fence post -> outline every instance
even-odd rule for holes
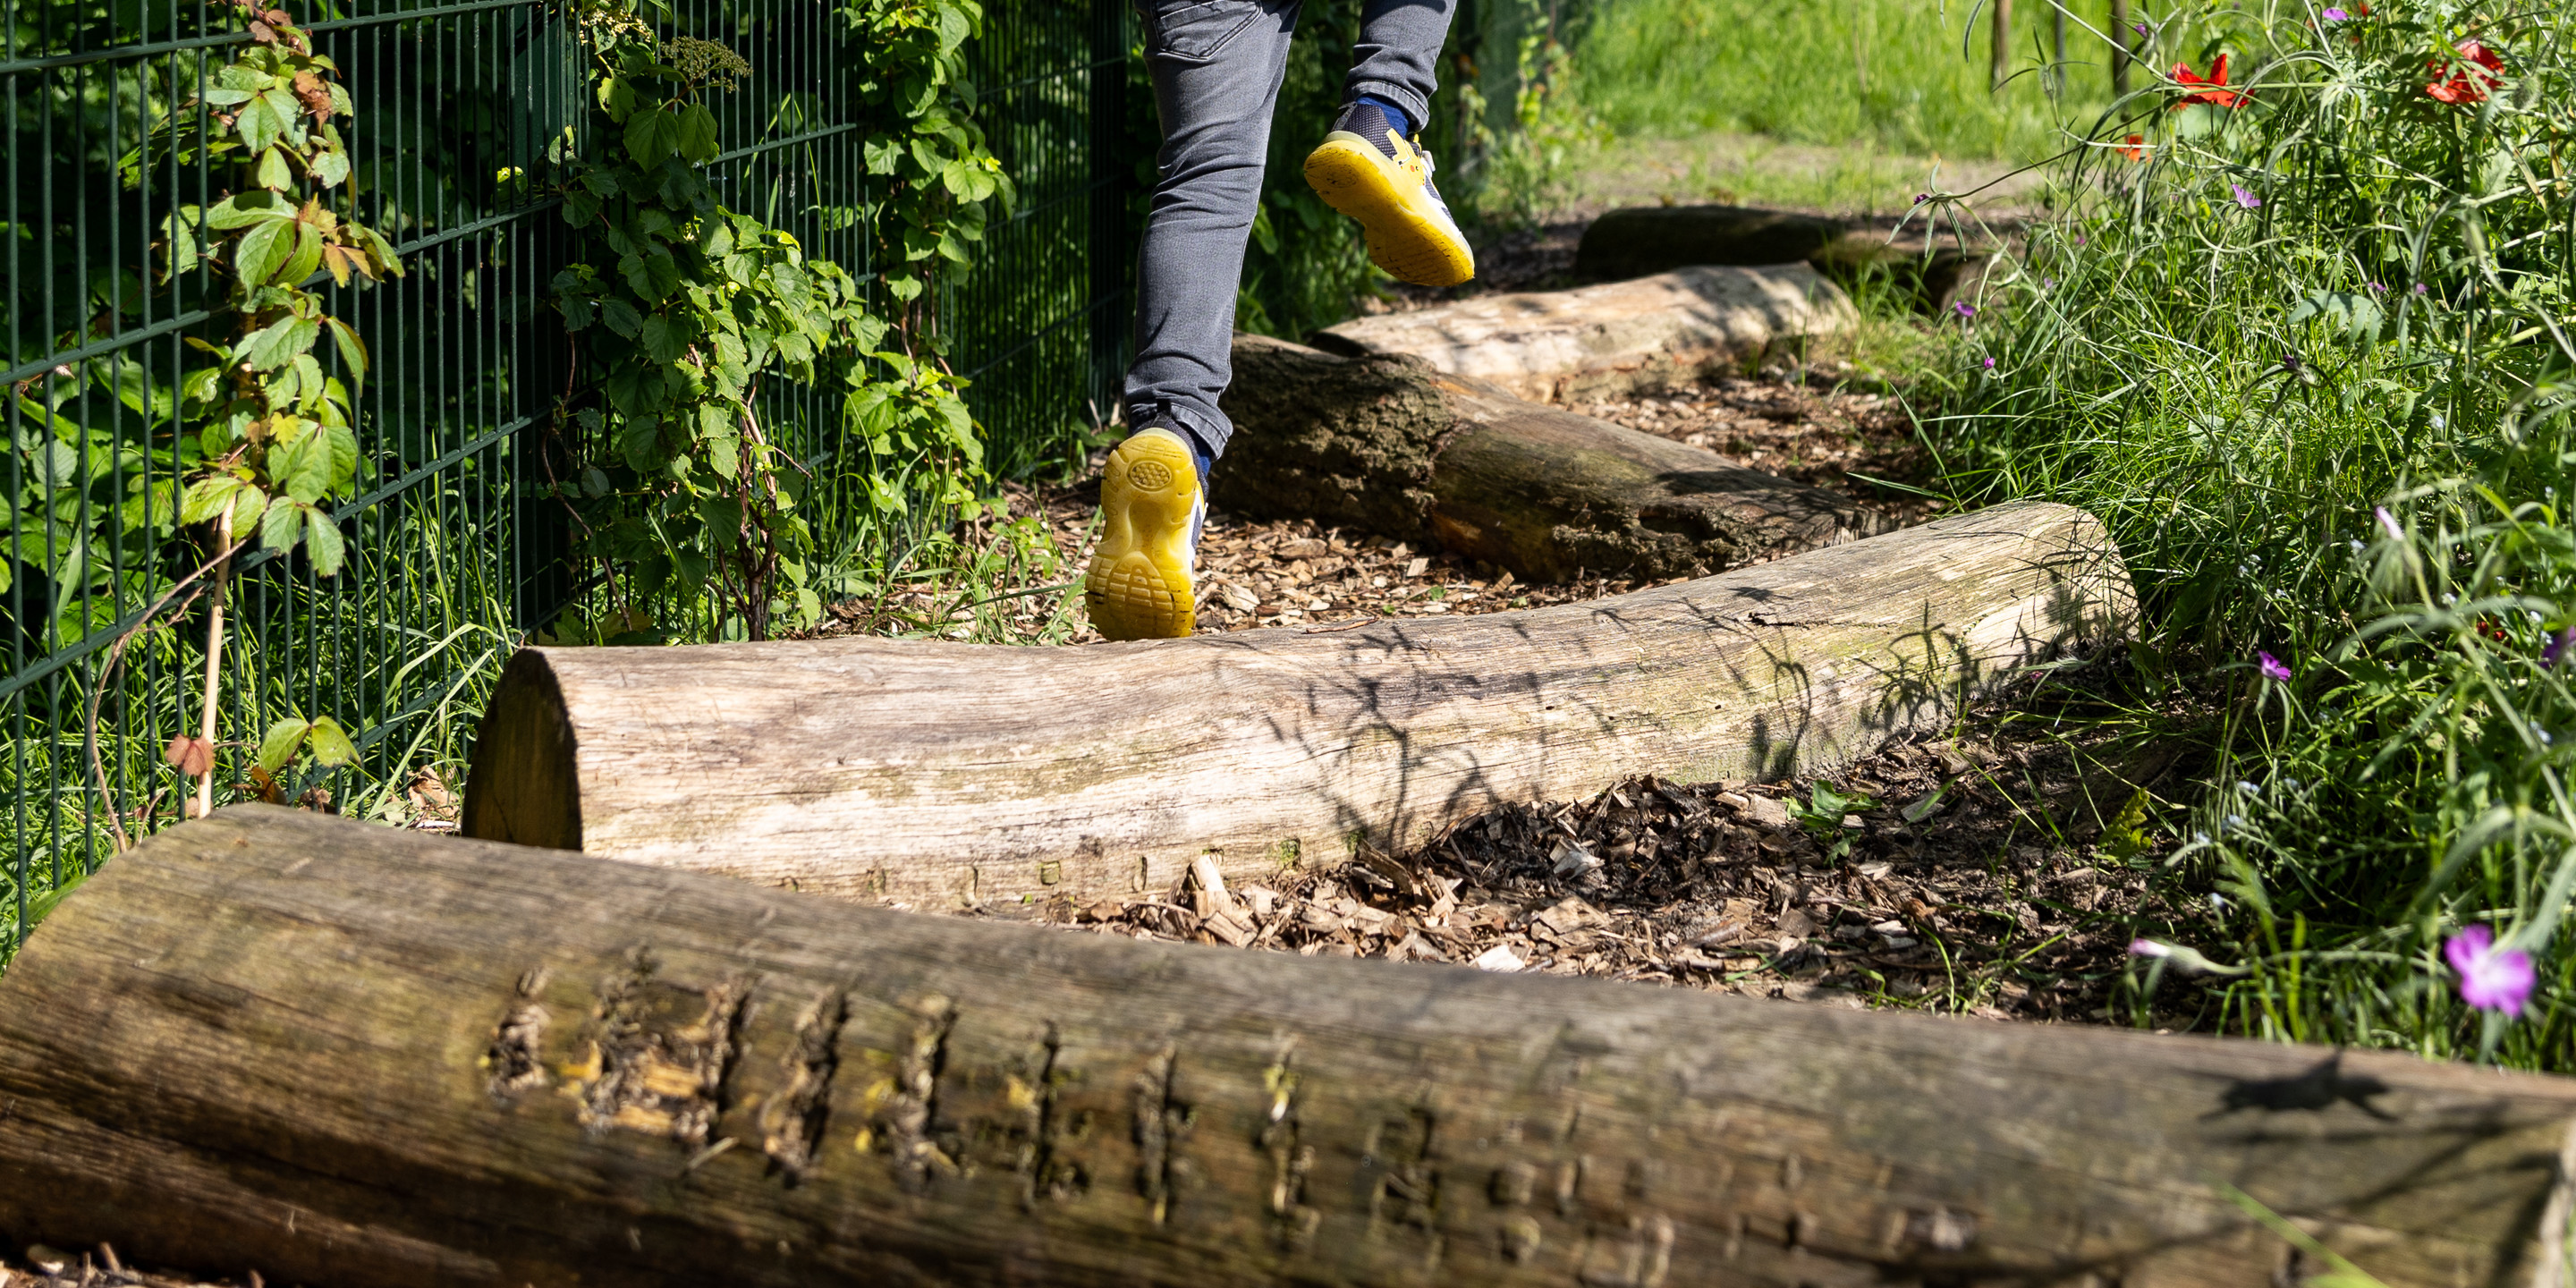
[[[2000,90],[2006,81],[2011,53],[2011,0],[1991,0],[1991,17],[1990,90]]]
[[[1130,256],[1128,201],[1134,175],[1126,146],[1127,0],[1093,0],[1089,96],[1089,220],[1090,394],[1093,416],[1107,418],[1119,406],[1132,308],[1126,298]]]
[[[2112,88],[2116,97],[2128,94],[2130,79],[2131,21],[2129,0],[2111,0],[2110,15],[2110,34],[2112,38],[2111,67]]]

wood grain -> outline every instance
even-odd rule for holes
[[[1546,401],[1625,395],[1740,371],[1780,342],[1839,333],[1854,325],[1858,316],[1842,290],[1802,262],[1742,268],[1707,260],[1646,277],[1566,290],[1486,295],[1440,306],[1355,319],[1324,330],[1313,338],[1317,347],[1346,356],[1399,353],[1418,356],[1439,372],[1488,380],[1522,398]],[[1782,258],[1803,260],[1805,251]]]
[[[1229,879],[1340,861],[1362,842],[1399,850],[1502,802],[1576,798],[1647,771],[1686,781],[1780,777],[1853,759],[1905,730],[1940,727],[1979,689],[2076,641],[2120,638],[2135,613],[2126,571],[2097,521],[2063,505],[2011,505],[1698,581],[1557,608],[1316,632],[1282,628],[1173,640],[1052,649],[861,639],[693,647],[526,649],[508,665],[478,740],[466,803],[466,833],[832,892],[881,895],[922,905],[1010,907],[1045,898],[1091,899],[1170,885],[1194,856],[1213,852]]]
[[[162,834],[110,866],[42,925],[0,985],[0,1233],[75,1246],[110,1241],[128,1260],[316,1285],[1384,1285],[1823,1288],[1956,1284],[2270,1288],[2316,1273],[2216,1191],[2237,1185],[2397,1288],[2554,1288],[2571,1085],[2390,1055],[1841,1010],[1598,981],[1238,952],[887,912],[702,876],[243,806]]]

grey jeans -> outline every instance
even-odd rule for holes
[[[1210,455],[1220,454],[1233,427],[1217,404],[1230,380],[1230,350],[1239,278],[1261,190],[1273,113],[1301,0],[1136,0],[1146,24],[1148,58],[1164,140],[1157,157],[1159,176],[1140,250],[1135,354],[1122,396],[1130,426],[1167,416],[1198,437]],[[1417,121],[1427,120],[1439,56],[1457,0],[1365,0],[1355,64],[1345,82],[1344,103],[1366,93],[1395,102]],[[1320,142],[1329,121],[1294,122]]]

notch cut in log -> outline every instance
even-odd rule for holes
[[[1764,267],[1692,266],[1644,277],[1569,290],[1487,295],[1425,309],[1354,319],[1315,334],[1315,347],[1346,357],[1399,353],[1415,355],[1441,373],[1487,380],[1520,398],[1557,403],[1686,385],[1706,377],[1739,374],[1779,345],[1848,331],[1858,316],[1841,290],[1802,262]]]
[[[1440,373],[1410,354],[1342,358],[1267,337],[1237,336],[1232,350],[1235,378],[1223,405],[1239,430],[1212,479],[1212,503],[1246,516],[1308,518],[1328,526],[1353,526],[1405,541],[1431,541],[1470,560],[1483,560],[1531,582],[1566,582],[1584,574],[1654,579],[1698,575],[1878,531],[1884,522],[1843,496],[1745,467],[1715,453],[1521,398],[1480,378]]]
[[[472,835],[919,905],[1015,908],[1024,900],[1098,898],[1172,885],[1194,857],[1213,852],[1228,879],[1255,879],[1287,865],[1338,863],[1361,843],[1402,851],[1499,804],[1583,797],[1645,771],[1684,781],[1783,777],[1864,755],[1898,732],[1943,726],[1983,687],[2076,641],[2118,639],[2135,614],[2127,574],[2098,522],[2066,506],[2025,502],[1699,581],[1540,610],[1313,631],[1290,628],[1058,649],[859,639],[663,648],[535,648],[511,660],[491,703],[474,752],[463,830]]]
[[[1867,1288],[1924,1283],[2269,1288],[2304,1265],[2217,1189],[2235,1185],[2396,1288],[2559,1288],[2569,1207],[2563,1170],[2576,1096],[2567,1081],[2323,1049],[1823,1008],[1622,983],[1171,945],[868,909],[696,876],[243,805],[165,833],[115,861],[36,930],[0,994],[0,1232],[73,1244],[110,1243],[131,1260],[327,1286],[1092,1285]]]

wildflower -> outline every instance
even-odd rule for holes
[[[2554,668],[2563,660],[2576,653],[2576,625],[2571,625],[2547,641],[2541,653],[2543,667]]]
[[[1973,318],[1978,311],[1975,305],[1966,301],[1958,301],[1952,307],[1952,311],[1958,316],[1963,319]]]
[[[2133,162],[2144,161],[2148,151],[2145,136],[2141,134],[2129,134],[2125,140],[2121,152],[2126,159]]]
[[[2475,1009],[2497,1011],[2509,1017],[2518,1016],[2535,986],[2535,971],[2529,954],[2519,949],[2500,948],[2493,943],[2493,931],[2486,925],[2471,925],[2446,942],[2445,957],[2460,975],[2461,998]]]
[[[2374,513],[2378,523],[2392,540],[2404,541],[2404,534],[2399,525],[2385,506],[2374,508]]]
[[[2352,16],[2348,11],[2338,7],[2330,7],[2323,10],[2320,15],[2322,20],[2329,23],[2344,22]]]
[[[2351,539],[2349,543],[2351,550],[2357,554],[2362,552],[2365,548],[2364,542],[2359,539]]]
[[[2267,651],[2258,651],[2258,668],[2264,678],[2278,682],[2286,682],[2292,679],[2292,673],[2289,667]]]
[[[1996,368],[1997,362],[1995,358],[1988,356],[1983,359],[1983,367],[1987,370],[1992,370]]]
[[[2248,794],[2254,794],[2259,793],[2260,789],[2259,785],[2249,780],[2239,780],[2236,785],[2239,790]]]
[[[2456,58],[2434,58],[2426,64],[2438,74],[2449,70],[2448,78],[2426,85],[2426,93],[2435,100],[2454,105],[2468,105],[2485,101],[2488,90],[2501,84],[2500,78],[2493,74],[2502,70],[2501,58],[2477,40],[2461,41],[2456,47]]]
[[[2146,24],[2140,23],[2133,23],[2132,28],[2136,35],[2142,38],[2147,37],[2150,33]]]
[[[2388,289],[2384,284],[2374,281],[2365,283],[2366,288],[2375,294],[2384,294]]]
[[[2243,186],[2231,183],[2230,186],[2235,199],[2242,208],[2249,210],[2258,208],[2264,204],[2262,198]]]
[[[1930,201],[1933,198],[1931,192],[1919,192],[1914,195],[1913,204],[1920,205]]]
[[[2428,293],[2429,289],[2428,285],[2424,283],[2418,282],[2412,286],[2412,293],[2420,296]]]
[[[2227,55],[2221,54],[2212,65],[2209,77],[2205,79],[2185,64],[2176,64],[2172,70],[2172,79],[2186,87],[2199,87],[2171,105],[2176,109],[2193,104],[2207,104],[2234,109],[2242,104],[2243,96],[2238,92],[2227,88]]]
[[[2171,946],[2149,939],[2139,938],[2132,941],[2128,946],[2127,952],[2133,956],[2153,958],[2166,958],[2172,956],[2173,950]]]

